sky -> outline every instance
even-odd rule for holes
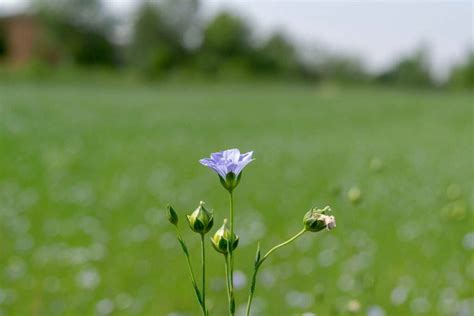
[[[435,71],[441,77],[445,75],[451,65],[464,57],[468,48],[474,46],[474,0],[439,0],[435,1],[381,0],[377,1],[369,0],[335,0],[331,1],[309,0],[202,0],[202,15],[210,17],[221,10],[228,9],[248,19],[249,21],[262,36],[276,29],[284,31],[302,45],[308,47],[318,44],[338,52],[360,56],[371,70],[378,71],[385,69],[401,55],[409,53],[421,45],[427,46],[431,52],[431,57]],[[108,8],[116,14],[124,16],[133,11],[139,0],[103,0]],[[0,12],[15,11],[24,6],[27,0],[0,0]]]

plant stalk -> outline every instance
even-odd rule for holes
[[[228,279],[229,277],[230,299],[230,307],[229,305],[230,315],[233,316],[235,313],[235,305],[233,277],[234,265],[233,247],[234,241],[233,237],[234,235],[234,204],[233,195],[232,191],[229,191],[230,223],[230,238],[228,247],[229,249],[229,274]]]
[[[205,316],[207,316],[206,299],[206,272],[205,255],[205,251],[204,234],[201,234],[201,245],[202,265],[202,308],[205,312]]]
[[[203,302],[201,294],[197,285],[195,277],[190,260],[189,253],[187,249],[186,245],[177,226],[175,226],[178,239],[178,240],[185,255],[189,272],[191,278],[191,282],[195,293],[196,298],[201,308],[201,309],[203,316],[206,316],[206,310],[203,304]]]
[[[256,262],[255,263],[251,286],[250,288],[246,311],[246,316],[250,316],[251,305],[253,300],[254,292],[255,294],[256,282],[256,278],[260,267],[263,263],[269,256],[271,254],[278,249],[284,246],[289,244],[298,238],[306,232],[306,229],[302,229],[302,230],[292,237],[286,241],[273,247],[260,259]]]
[[[229,312],[232,316],[232,297],[230,285],[230,281],[229,276],[230,276],[229,269],[229,258],[228,254],[226,254],[224,255],[225,259],[225,265],[226,281],[226,285],[228,300],[228,304]]]

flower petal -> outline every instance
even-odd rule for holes
[[[211,159],[212,159],[216,162],[218,162],[222,160],[223,158],[223,152],[214,152],[216,153],[211,153]]]
[[[226,176],[226,172],[222,167],[221,165],[215,163],[215,161],[209,158],[205,158],[199,160],[200,163],[205,166],[208,167],[213,170],[221,176],[225,178]]]
[[[251,158],[251,155],[244,160],[240,161],[238,166],[235,170],[234,173],[237,175],[239,175],[241,172],[246,166],[247,165],[255,159]]]
[[[225,150],[223,153],[223,156],[227,163],[236,163],[238,162],[240,157],[240,153],[239,149],[234,148],[234,149]]]
[[[248,152],[244,154],[240,155],[239,161],[245,161],[251,159],[249,160],[254,160],[252,159],[253,151],[249,151],[251,152]]]
[[[233,173],[238,176],[240,173],[247,164],[254,160],[253,157],[253,151],[251,151],[241,155],[239,149],[234,148],[218,152],[212,153],[210,158],[205,158],[200,160],[200,163],[210,168],[219,174],[223,178],[225,179],[228,173]]]

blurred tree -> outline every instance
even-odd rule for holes
[[[421,87],[428,87],[434,84],[430,72],[429,53],[427,48],[421,47],[412,54],[402,58],[390,69],[376,77],[376,81],[383,83],[396,84],[401,85]]]
[[[239,68],[239,72],[247,72],[250,65],[249,61],[251,53],[251,47],[250,30],[244,20],[227,12],[223,12],[214,17],[204,28],[203,35],[202,45],[199,52],[198,63],[200,69],[207,73],[213,73],[231,71],[236,72]]]
[[[158,73],[169,67],[176,55],[172,52],[180,48],[172,34],[171,35],[164,22],[161,14],[157,6],[149,2],[144,2],[139,9],[135,22],[133,33],[134,31],[131,47],[131,63],[139,68],[139,70],[148,75]]]
[[[114,23],[113,19],[105,14],[100,0],[35,0],[34,5],[37,10],[41,22],[45,30],[46,37],[43,41],[47,43],[49,50],[57,51],[61,55],[80,65],[113,65],[116,61],[116,57],[113,44],[110,38],[112,37]]]
[[[166,26],[170,34],[174,35],[179,43],[186,46],[186,34],[194,29],[198,21],[197,14],[200,4],[198,0],[161,0],[160,5],[160,12],[162,12],[162,16]]]
[[[196,0],[168,0],[157,3],[149,1],[144,1],[138,11],[134,24],[132,41],[130,47],[130,53],[131,63],[137,67],[141,72],[149,76],[155,76],[160,75],[169,70],[178,66],[182,65],[189,56],[189,46],[186,42],[186,34],[195,26],[197,19],[197,10],[200,3]]]
[[[330,81],[334,83],[356,83],[358,84],[367,82],[370,80],[370,76],[366,69],[365,65],[362,59],[357,56],[339,53],[330,50],[318,44],[312,47],[308,47],[302,55],[300,63],[300,73],[306,80],[317,81]]]
[[[200,23],[198,16],[199,0],[141,0],[133,22],[132,36],[126,50],[113,44],[115,21],[105,13],[101,0],[33,0],[46,31],[46,35],[37,51],[41,54],[50,56],[49,60],[55,60],[59,56],[81,65],[107,65],[116,64],[118,60],[118,53],[126,52],[127,62],[149,77],[161,76],[172,71],[185,71],[186,74],[203,73],[207,75],[246,76],[263,74],[285,78],[301,78],[305,80],[327,80],[344,83],[357,82],[367,82],[371,79],[360,59],[347,55],[339,55],[325,51],[307,54],[307,50],[300,50],[282,32],[275,32],[262,43],[257,44],[252,37],[251,29],[245,20],[228,12],[221,12],[204,25]],[[377,82],[411,86],[432,86],[434,83],[431,76],[428,50],[422,46],[413,53],[402,58],[389,69],[372,79]],[[472,51],[467,62],[453,69],[449,84],[453,86],[465,86],[472,87],[474,57]],[[5,50],[0,31],[0,54]]]
[[[474,50],[471,49],[468,53],[465,61],[453,67],[448,82],[448,86],[455,88],[463,88],[474,89]]]
[[[315,73],[318,73],[323,80],[341,83],[359,83],[367,82],[369,78],[362,60],[354,56],[340,55],[333,53],[325,53],[316,67]]]
[[[257,73],[278,74],[284,76],[292,76],[297,75],[300,68],[300,64],[298,60],[297,51],[295,47],[285,35],[279,32],[276,32],[269,37],[263,44],[261,47],[256,48],[253,58],[253,63],[254,71]]]
[[[238,17],[234,16],[229,13],[224,12],[217,15],[206,27],[204,31],[203,46],[203,50],[211,51],[221,56],[230,56],[245,55],[248,51],[250,47],[250,30],[244,21]]]

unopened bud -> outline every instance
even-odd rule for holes
[[[199,206],[196,209],[191,215],[187,215],[187,217],[190,227],[194,232],[202,234],[209,232],[213,225],[213,215],[212,211],[208,211],[204,206],[204,202],[201,201]]]
[[[330,211],[330,207],[326,206],[323,210],[316,208],[312,209],[305,214],[303,221],[305,229],[312,232],[318,232],[324,229],[331,230],[336,227],[336,221],[334,216],[326,215],[326,211]]]
[[[168,205],[167,208],[167,216],[170,223],[176,226],[178,223],[178,217],[176,213],[171,205]]]
[[[224,219],[224,223],[216,232],[211,239],[212,244],[215,250],[223,254],[227,254],[229,249],[230,244],[232,247],[232,251],[236,249],[239,241],[239,237],[234,233],[232,237],[229,229],[227,223],[227,219]]]

